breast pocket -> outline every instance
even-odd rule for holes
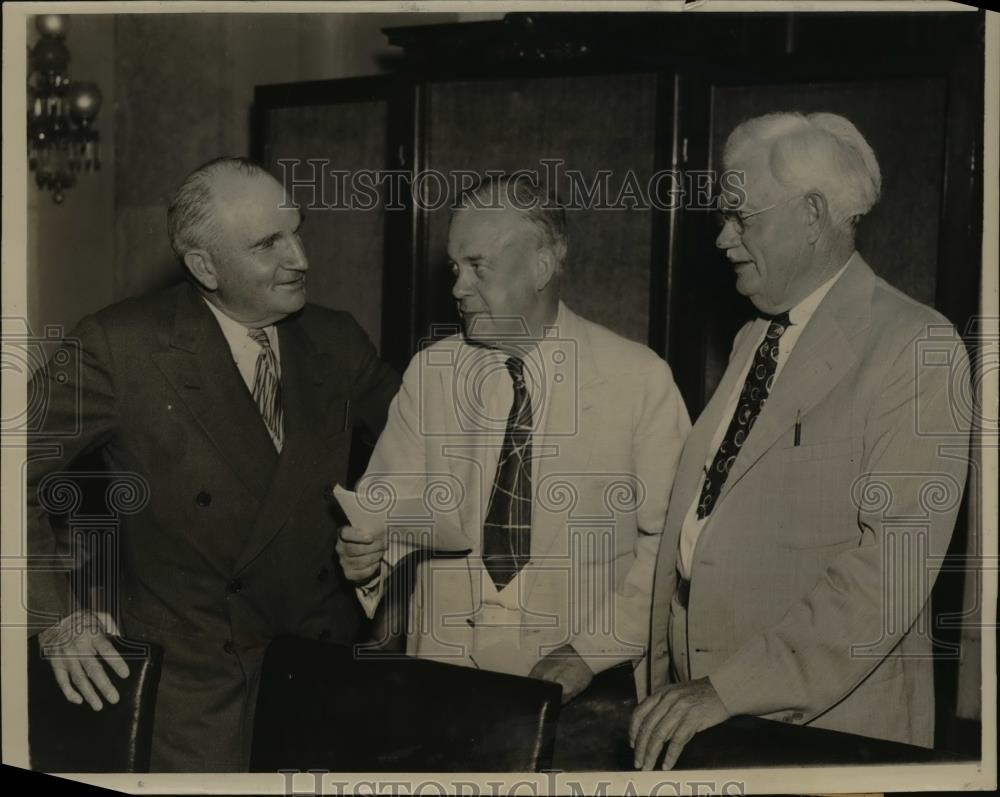
[[[846,438],[820,442],[806,446],[790,446],[779,451],[781,484],[776,486],[780,501],[776,507],[775,527],[779,544],[785,547],[804,549],[815,548],[849,547],[860,540],[856,509],[852,500],[852,486],[860,472],[861,438]]]
[[[826,441],[804,446],[791,446],[782,450],[783,459],[787,462],[798,462],[818,460],[827,460],[844,459],[853,460],[855,454],[861,455],[861,439],[856,437],[842,439]]]
[[[320,425],[310,432],[314,439],[311,444],[314,455],[314,466],[321,468],[327,477],[342,482],[347,478],[348,461],[351,449],[350,409],[347,397],[337,397],[328,401]]]
[[[350,428],[352,421],[351,415],[353,411],[349,397],[345,396],[335,396],[328,402],[325,413],[323,428],[324,436],[331,437],[346,433]]]

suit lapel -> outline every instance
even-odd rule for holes
[[[277,457],[257,408],[233,360],[231,351],[219,326],[195,288],[186,285],[179,292],[173,326],[166,350],[152,354],[152,358],[197,422],[238,476],[252,493],[259,495],[268,487]]]
[[[284,408],[284,443],[273,475],[247,543],[237,562],[237,570],[243,570],[263,550],[280,530],[296,502],[306,482],[305,475],[323,453],[326,437],[321,432],[327,424],[318,398],[324,394],[323,385],[332,375],[325,373],[324,363],[297,318],[293,318],[277,324],[281,370],[282,399]]]
[[[758,320],[748,328],[734,349],[722,380],[692,429],[682,454],[669,503],[668,518],[665,531],[669,534],[673,529],[679,530],[692,501],[702,485],[705,463],[709,455],[709,446],[725,412],[728,401],[737,383],[766,322]]]
[[[585,327],[577,316],[561,304],[561,327],[543,352],[544,363],[549,368],[554,363],[576,363],[577,375],[562,372],[563,379],[555,379],[561,372],[557,371],[547,382],[551,402],[545,417],[545,433],[533,439],[533,499],[534,509],[531,542],[532,559],[544,557],[567,532],[567,522],[572,515],[560,512],[540,512],[540,506],[553,501],[539,498],[539,493],[547,494],[546,477],[555,474],[585,474],[589,472],[599,414],[595,407],[595,395],[606,382],[597,368],[591,343]],[[523,594],[529,597],[543,569],[534,567],[527,570]],[[563,340],[576,351],[563,351],[560,346]]]
[[[851,264],[820,304],[808,323],[775,383],[774,388],[758,418],[720,493],[720,503],[742,478],[794,423],[799,415],[803,416],[834,388],[857,359],[850,339],[864,333],[870,324],[870,299],[875,275],[859,256],[855,255],[856,262]]]

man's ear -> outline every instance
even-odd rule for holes
[[[808,224],[807,241],[811,244],[815,244],[829,222],[829,207],[826,197],[820,191],[813,191],[806,194],[804,198]]]
[[[554,255],[548,247],[540,247],[537,252],[536,268],[535,275],[535,287],[537,292],[543,291],[550,283],[557,272],[557,267]]]
[[[214,264],[210,254],[204,250],[192,250],[184,255],[184,264],[199,284],[207,290],[214,291],[219,287]]]

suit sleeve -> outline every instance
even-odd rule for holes
[[[419,352],[412,360],[404,375],[402,383],[388,407],[383,429],[371,457],[367,470],[358,485],[358,491],[389,489],[405,498],[411,495],[401,495],[401,491],[413,492],[415,485],[410,483],[416,480],[426,481],[427,469],[425,447],[419,431],[419,393],[421,381],[419,371],[420,356]],[[383,586],[389,571],[384,561],[378,573],[372,581],[356,590],[360,602],[369,618],[373,617],[383,595]]]
[[[352,317],[348,316],[349,320],[346,345],[347,350],[355,352],[354,375],[351,396],[356,415],[371,435],[371,439],[375,440],[384,427],[389,406],[399,387],[400,381],[396,371],[381,360],[367,335]]]
[[[76,559],[64,534],[57,535],[48,511],[75,493],[68,484],[50,491],[45,486],[53,484],[51,478],[68,467],[81,456],[98,449],[111,439],[117,424],[117,415],[113,386],[111,357],[104,330],[95,317],[88,317],[67,337],[44,366],[34,373],[29,385],[29,405],[33,406],[39,420],[36,432],[29,436],[26,487],[28,574],[27,605],[30,625],[34,631],[47,627],[78,608],[73,601],[68,580]]]
[[[749,640],[708,677],[730,713],[760,715],[793,708],[805,714],[805,722],[833,706],[860,684],[909,630],[927,602],[952,534],[966,476],[969,421],[953,407],[952,388],[968,374],[968,358],[960,340],[952,348],[951,367],[922,368],[918,358],[921,335],[911,340],[887,369],[880,394],[866,421],[861,481],[855,484],[854,495],[861,543],[833,559],[818,584],[775,625]]]
[[[683,445],[691,426],[685,404],[674,382],[669,366],[660,359],[647,373],[645,382],[637,392],[634,408],[632,442],[634,477],[643,500],[637,509],[638,531],[633,548],[634,560],[624,576],[598,610],[606,615],[581,624],[584,628],[610,629],[610,633],[578,634],[572,641],[573,647],[595,674],[626,660],[642,658],[648,646],[653,580],[658,551],[666,514],[669,490],[673,482]]]

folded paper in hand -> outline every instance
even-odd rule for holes
[[[461,530],[457,510],[438,512],[429,510],[423,497],[409,498],[394,497],[391,501],[370,500],[337,484],[334,489],[334,494],[352,526],[370,531],[385,530],[387,542],[385,559],[390,568],[394,566],[405,556],[418,549],[427,549],[439,552],[471,552],[470,541]]]

